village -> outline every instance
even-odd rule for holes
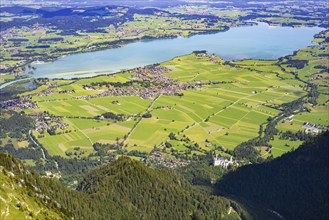
[[[38,107],[37,104],[31,101],[31,98],[27,97],[22,97],[22,98],[5,101],[0,103],[0,110],[3,109],[5,109],[17,111],[21,111],[25,109],[37,108]]]
[[[24,96],[14,99],[6,101],[0,103],[0,109],[5,109],[17,111],[21,111],[25,109],[31,109],[38,108],[38,105],[34,102],[32,102],[32,97],[35,96],[46,96],[54,93],[53,91],[56,87],[57,89],[57,84],[55,82],[49,81],[47,83],[49,86],[47,88],[32,95],[32,94]],[[65,92],[67,91],[61,91],[61,93]]]
[[[45,133],[43,132],[48,132],[52,130],[54,131],[57,129],[59,129],[64,130],[67,126],[68,128],[68,124],[64,123],[63,124],[62,117],[56,116],[51,115],[45,112],[36,112],[38,113],[34,113],[30,114],[30,117],[34,119],[36,123],[35,124],[35,130],[41,134]]]
[[[174,169],[174,168],[187,166],[189,163],[189,161],[183,160],[184,159],[165,157],[166,153],[158,151],[155,151],[147,157],[148,158],[143,161],[147,164],[155,164],[161,167],[165,167]]]
[[[166,95],[168,96],[175,95],[183,90],[189,89],[193,89],[202,88],[202,83],[198,82],[190,83],[184,83],[178,82],[171,78],[164,75],[171,70],[167,69],[158,65],[152,65],[150,66],[142,67],[133,69],[128,72],[132,73],[136,73],[131,78],[131,82],[129,85],[108,83],[109,84],[101,83],[94,83],[90,86],[91,85],[84,85],[84,90],[90,90],[103,91],[99,94],[76,97],[76,99],[86,100],[94,98],[110,96],[138,96],[142,98],[147,99],[159,95]],[[99,87],[105,85],[107,88],[107,90],[100,90]]]

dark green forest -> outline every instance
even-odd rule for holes
[[[239,198],[256,204],[260,204],[268,209],[276,212],[286,219],[329,219],[329,169],[328,165],[329,157],[329,131],[323,134],[306,142],[295,151],[286,154],[281,157],[265,163],[254,165],[247,165],[225,175],[220,179],[216,185],[217,190],[223,195]]]
[[[77,190],[68,189],[53,179],[41,177],[35,172],[28,172],[21,162],[9,155],[1,153],[0,156],[0,165],[5,168],[1,171],[6,175],[9,171],[15,174],[15,178],[24,180],[24,186],[28,195],[33,197],[42,194],[43,198],[36,198],[61,215],[65,219],[69,219],[73,217],[76,219],[233,219],[250,219],[249,215],[236,203],[223,197],[206,195],[202,193],[181,177],[173,170],[168,169],[156,170],[147,167],[143,164],[126,157],[122,157],[112,163],[106,164],[90,173],[85,178],[81,183]],[[229,207],[233,207],[234,211],[230,214],[228,214]]]

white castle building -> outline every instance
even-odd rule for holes
[[[214,163],[214,166],[221,166],[227,169],[229,165],[239,164],[234,160],[232,158],[232,157],[231,155],[230,160],[227,159],[223,157],[221,157],[216,154],[216,158],[215,156],[213,163]]]

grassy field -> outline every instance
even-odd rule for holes
[[[276,138],[272,141],[270,141],[271,146],[272,144],[271,152],[274,157],[276,157],[280,156],[285,153],[293,150],[294,149],[298,148],[302,143],[302,141],[295,141],[285,140],[281,140],[277,138]]]
[[[2,84],[8,81],[13,80],[16,78],[12,75],[4,74],[0,74],[0,84]]]

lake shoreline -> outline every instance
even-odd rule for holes
[[[140,66],[145,66],[163,62],[171,59],[175,57],[190,53],[195,50],[206,50],[210,53],[213,53],[227,61],[251,59],[266,60],[271,60],[291,54],[302,47],[309,46],[314,44],[310,39],[322,29],[318,27],[308,28],[302,28],[280,27],[273,28],[265,22],[255,22],[248,20],[245,25],[217,30],[206,31],[183,38],[178,36],[156,37],[145,37],[142,39],[126,39],[113,42],[105,42],[97,47],[87,51],[81,51],[67,55],[56,57],[52,61],[39,59],[39,61],[47,61],[47,64],[29,64],[30,68],[25,71],[25,73],[36,67],[34,75],[29,75],[31,78],[71,79],[82,78],[87,78],[98,75],[107,75],[122,72],[122,70],[133,69]],[[295,45],[295,35],[291,34],[291,30],[297,34],[307,34],[302,43],[298,43],[291,48],[288,41]],[[273,34],[282,40],[274,38],[276,45],[271,48],[267,48],[269,43],[267,38],[273,38]],[[246,37],[250,42],[241,40],[241,34],[243,37],[244,31],[254,33]],[[221,42],[223,40],[232,46],[222,48],[225,43]],[[286,40],[284,34],[288,34],[290,39]],[[259,38],[258,41],[252,38]]]
[[[83,50],[79,51],[80,48],[77,48],[77,51],[72,51],[72,53],[68,53],[60,54],[60,55],[49,58],[41,59],[43,58],[34,59],[22,64],[15,67],[9,69],[4,72],[0,73],[7,74],[8,74],[13,71],[20,68],[25,67],[32,64],[43,64],[55,62],[57,60],[64,57],[69,56],[85,53],[96,52],[104,50],[119,48],[126,46],[132,43],[156,40],[158,40],[173,39],[178,38],[183,36],[175,35],[171,35],[173,36],[162,36],[158,37],[148,36],[139,37],[131,39],[120,39],[113,41],[103,42],[100,44],[99,43],[91,46],[95,46],[94,48],[90,48],[87,50]],[[186,37],[183,38],[188,38],[194,36],[206,34],[216,34],[216,33],[229,31],[231,27],[225,26],[223,26],[223,29],[201,30],[200,30],[200,32],[195,33],[191,33]],[[98,47],[94,45],[106,45],[108,46],[102,47],[103,46]],[[243,25],[240,26],[249,26],[251,25],[247,23]],[[253,23],[258,23],[256,22],[250,22]],[[193,30],[195,31],[199,31],[199,30]],[[39,62],[40,63],[35,63],[35,62]],[[236,26],[231,26],[234,27]]]

